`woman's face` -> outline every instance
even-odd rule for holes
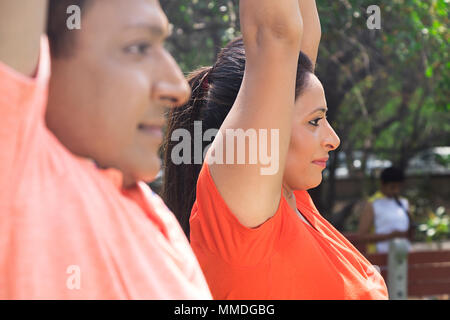
[[[329,152],[336,149],[340,145],[340,140],[326,119],[327,106],[323,87],[318,78],[311,73],[308,78],[308,84],[301,96],[296,99],[293,121],[290,144],[286,162],[286,166],[284,176],[284,184],[293,190],[305,190],[313,188],[319,185],[322,180],[322,172],[325,168],[329,156]]]

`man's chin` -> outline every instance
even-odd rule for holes
[[[138,181],[142,181],[146,183],[150,183],[156,179],[161,169],[161,161],[158,157],[157,161],[152,161],[155,162],[145,168],[142,168],[136,176]]]
[[[127,172],[123,171],[124,176],[124,187],[126,188],[131,187],[137,183],[141,181],[147,183],[149,183],[155,180],[161,168],[161,161],[157,156],[153,159],[149,158],[151,159],[146,163],[141,166],[136,166]]]

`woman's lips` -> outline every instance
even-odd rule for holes
[[[323,168],[326,168],[326,162],[313,161],[313,163]]]
[[[317,159],[319,160],[315,160],[311,162],[323,168],[326,168],[327,162],[328,159]]]

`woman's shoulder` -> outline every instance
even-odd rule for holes
[[[304,190],[295,190],[294,193],[296,199],[296,203],[298,208],[308,209],[311,213],[319,213],[308,191]]]

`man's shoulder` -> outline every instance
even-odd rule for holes
[[[376,201],[380,200],[385,199],[385,197],[381,191],[378,191],[372,195],[368,200],[369,203],[374,203]]]

